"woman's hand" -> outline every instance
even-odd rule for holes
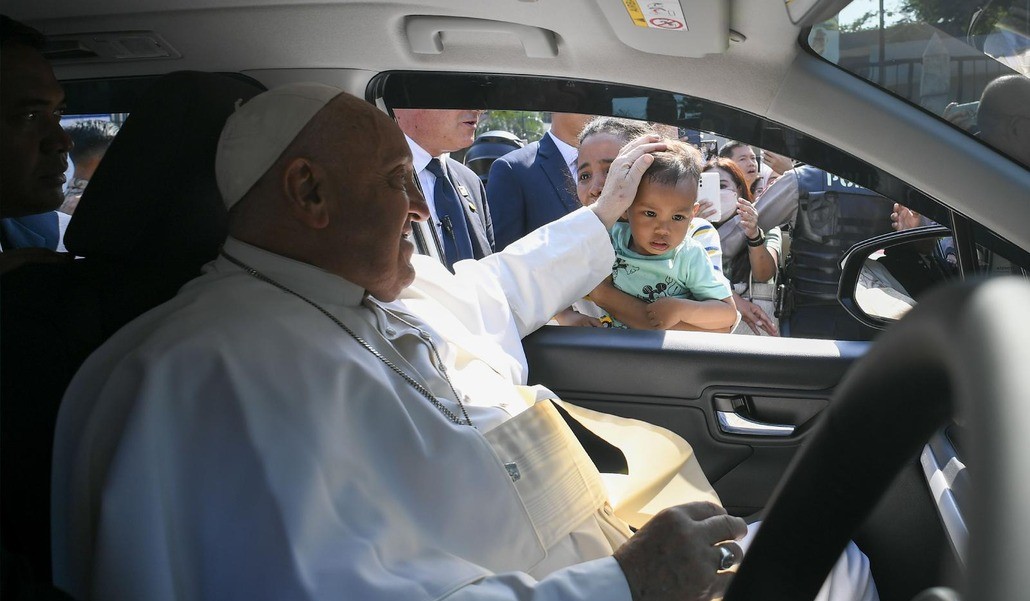
[[[740,226],[743,230],[747,238],[753,239],[759,236],[758,219],[758,211],[752,203],[742,198],[738,198],[736,212],[740,219]]]
[[[892,228],[897,231],[902,231],[919,227],[923,224],[921,215],[917,212],[897,203],[893,203],[893,211],[890,216]]]
[[[712,218],[718,213],[718,209],[710,200],[702,200],[697,202],[697,209],[696,216],[709,221],[712,222]]]
[[[635,139],[624,146],[610,167],[602,192],[597,200],[590,208],[608,229],[624,214],[634,199],[641,177],[655,158],[649,153],[665,150],[668,146],[663,142],[657,142],[661,138],[653,133]]]
[[[793,161],[789,158],[779,154],[771,152],[767,150],[762,150],[762,160],[772,171],[781,175],[792,168],[793,168]]]
[[[560,325],[566,326],[589,327],[604,327],[600,320],[580,313],[571,308],[567,308],[554,317],[555,321]]]
[[[760,335],[762,330],[771,336],[779,336],[778,329],[774,320],[769,317],[761,307],[735,293],[733,298],[742,320],[755,334]]]

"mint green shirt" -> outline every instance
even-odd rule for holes
[[[631,234],[629,223],[617,222],[610,233],[616,256],[612,271],[614,285],[620,290],[650,303],[664,296],[694,300],[724,299],[731,296],[731,291],[725,278],[719,277],[713,267],[704,247],[692,237],[687,237],[680,245],[660,255],[642,255],[628,249]],[[616,320],[613,324],[618,327],[627,327]]]

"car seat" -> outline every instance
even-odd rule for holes
[[[226,235],[227,215],[215,182],[214,161],[220,129],[239,101],[247,100],[265,89],[257,82],[240,75],[177,71],[159,78],[140,98],[106,153],[84,193],[65,235],[65,246],[76,259],[66,264],[29,264],[11,271],[0,277],[0,456],[2,463],[2,542],[4,553],[3,592],[13,598],[50,578],[49,490],[53,431],[60,402],[68,383],[86,357],[122,325],[173,296],[184,283],[199,274],[202,266],[214,258]]]

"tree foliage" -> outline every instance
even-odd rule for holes
[[[490,110],[481,117],[476,134],[494,130],[502,130],[510,132],[528,142],[537,141],[547,130],[541,112],[524,111]]]
[[[986,2],[966,0],[904,0],[901,5],[901,10],[908,13],[917,20],[931,24],[942,31],[960,39],[965,37],[975,13]],[[978,17],[971,33],[976,35],[993,31],[995,24],[1008,13],[1005,3],[993,3]]]

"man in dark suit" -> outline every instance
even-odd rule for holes
[[[580,207],[576,193],[574,176],[579,133],[592,116],[569,113],[553,113],[551,129],[540,140],[498,158],[491,167],[488,178],[487,195],[495,226],[496,249],[500,250],[538,227],[555,220]]]
[[[494,252],[494,233],[485,189],[480,179],[471,169],[449,157],[448,153],[466,148],[472,144],[481,110],[396,109],[393,116],[405,135],[412,153],[414,166],[430,210],[430,220],[420,225],[414,236],[421,253],[437,256],[450,268],[456,261],[468,258],[479,259]]]

